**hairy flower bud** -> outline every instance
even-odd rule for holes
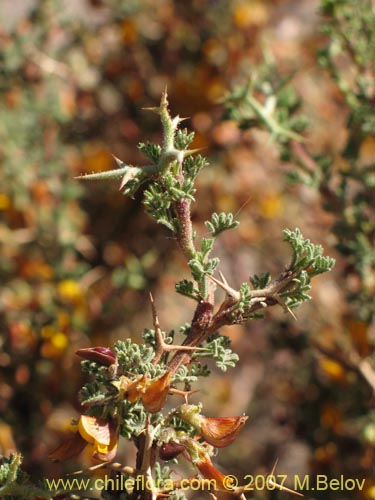
[[[90,348],[83,348],[76,351],[77,355],[86,360],[93,361],[97,363],[105,366],[109,366],[115,363],[116,358],[114,353],[111,348],[105,347],[94,347]]]
[[[179,415],[185,422],[189,423],[198,429],[200,424],[201,415],[200,414],[201,409],[201,405],[200,405],[181,404],[179,408]]]
[[[183,452],[185,451],[185,446],[182,444],[172,440],[168,442],[163,444],[160,449],[159,451],[159,455],[162,460],[167,461],[171,460],[175,458]]]

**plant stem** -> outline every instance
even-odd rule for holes
[[[286,270],[275,280],[265,288],[260,290],[253,290],[253,295],[254,299],[249,309],[245,311],[242,317],[238,317],[233,316],[233,306],[223,310],[219,309],[217,313],[209,320],[204,321],[204,315],[208,316],[209,305],[213,310],[213,305],[207,302],[201,302],[197,307],[192,323],[190,332],[182,345],[185,346],[200,346],[209,336],[213,334],[225,325],[231,325],[247,321],[249,317],[259,310],[273,305],[280,304],[280,299],[279,295],[293,280],[300,271],[294,271]],[[176,373],[180,366],[188,364],[195,351],[188,352],[178,351],[169,363],[168,367],[172,373]],[[206,311],[203,310],[202,304],[205,304]]]
[[[174,210],[176,214],[177,218],[179,222],[179,228],[177,236],[177,240],[180,247],[185,258],[189,261],[195,257],[196,251],[193,240],[193,229],[191,219],[191,215],[190,208],[191,204],[190,200],[185,198],[178,202],[174,203]]]

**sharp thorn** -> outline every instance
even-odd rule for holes
[[[227,293],[227,295],[237,301],[240,300],[240,292],[231,288],[225,281],[224,283],[218,280],[213,276],[208,274],[208,277]]]
[[[228,285],[228,283],[225,277],[222,272],[223,271],[219,271],[219,274],[222,281],[225,285]]]

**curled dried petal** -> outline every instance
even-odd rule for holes
[[[216,469],[207,453],[202,453],[199,460],[194,462],[196,466],[199,470],[202,475],[205,479],[213,480],[215,481],[215,485],[218,490],[228,491],[230,486],[227,476],[217,469]]]
[[[200,422],[200,429],[202,436],[206,442],[216,447],[224,447],[230,445],[235,439],[248,418],[247,416],[229,417],[203,417],[202,415]]]
[[[147,376],[143,375],[139,378],[135,380],[131,380],[131,379],[127,377],[122,375],[117,381],[112,381],[112,385],[114,385],[119,391],[120,397],[128,400],[129,402],[134,403],[140,398],[143,393],[147,383]]]
[[[163,407],[166,401],[170,386],[171,380],[172,375],[170,371],[166,371],[163,375],[154,381],[151,381],[144,391],[144,394],[141,396],[143,405],[148,412],[153,413],[159,412]]]
[[[132,403],[136,402],[139,397],[141,397],[145,389],[147,382],[147,376],[143,374],[141,378],[130,383],[127,387],[125,393],[125,398],[129,400]]]
[[[76,433],[65,441],[55,450],[49,454],[49,458],[54,461],[58,462],[68,460],[76,456],[81,453],[84,448],[87,444],[87,443],[77,431]]]

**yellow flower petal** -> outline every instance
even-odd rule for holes
[[[78,425],[78,430],[81,436],[89,443],[94,443],[98,445],[109,445],[111,440],[110,426],[108,422],[93,416],[85,415],[81,415]]]

